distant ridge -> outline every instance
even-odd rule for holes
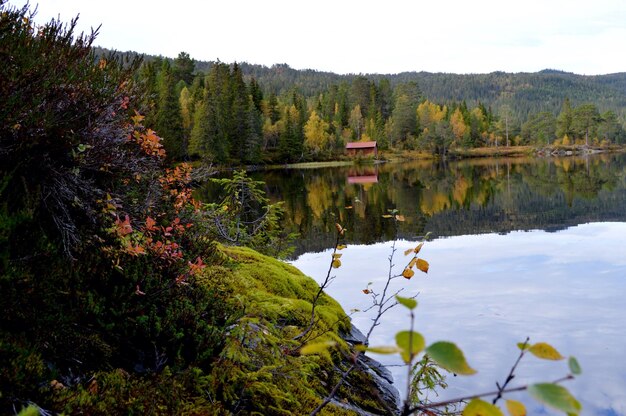
[[[377,82],[385,78],[394,86],[400,83],[417,82],[425,98],[438,103],[458,102],[465,101],[469,107],[480,102],[496,112],[504,106],[508,106],[516,116],[525,121],[529,114],[547,111],[558,114],[565,98],[569,99],[574,106],[587,102],[595,104],[601,112],[613,110],[622,122],[626,121],[626,72],[603,75],[581,75],[554,69],[546,69],[533,73],[509,73],[498,71],[486,74],[463,74],[420,72],[404,72],[396,74],[353,74],[343,75],[311,69],[297,70],[284,63],[267,66],[240,62],[238,64],[246,77],[254,77],[265,92],[284,94],[295,88],[305,95],[311,97],[327,90],[332,84],[349,83],[357,77],[366,77]],[[196,72],[207,72],[214,62],[208,61],[196,61]],[[137,56],[137,52],[116,52],[126,57]],[[111,51],[96,47],[96,55],[102,55]],[[163,57],[144,55],[145,60],[164,59]]]

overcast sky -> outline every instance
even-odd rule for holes
[[[296,69],[308,68],[339,73],[393,73],[412,71],[467,73],[508,72],[533,72],[548,68],[589,75],[626,72],[626,0],[439,0],[385,1],[321,0],[302,2],[295,0],[222,0],[218,2],[195,0],[115,0],[99,1],[77,0],[41,0],[38,4],[37,24],[59,16],[66,22],[80,13],[79,28],[86,31],[101,25],[96,45],[121,51],[132,50],[144,53],[175,57],[182,50],[199,60],[243,61],[270,66],[276,63],[286,63]],[[21,6],[25,1],[10,0],[11,4]]]

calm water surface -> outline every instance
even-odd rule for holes
[[[626,306],[624,295],[626,291],[626,223],[592,223],[573,227],[554,233],[538,231],[459,236],[438,239],[426,244],[421,253],[432,264],[428,275],[418,274],[409,281],[402,279],[393,282],[393,289],[402,289],[405,295],[419,293],[415,327],[430,343],[440,340],[452,340],[463,349],[469,362],[479,373],[470,377],[449,377],[449,390],[440,393],[441,400],[494,389],[495,382],[504,380],[518,353],[516,343],[529,336],[533,342],[548,341],[563,354],[576,356],[583,368],[583,375],[565,386],[582,401],[586,415],[626,415],[626,362],[624,358]],[[361,291],[370,280],[374,287],[381,287],[387,274],[386,256],[391,252],[391,243],[368,245],[353,245],[344,250],[341,268],[336,271],[336,279],[327,291],[347,309],[365,309],[371,302]],[[539,360],[527,355],[519,368],[514,385],[555,380],[567,374],[567,363]],[[371,345],[393,345],[395,331],[408,329],[409,321],[405,310],[396,307],[385,315],[383,324],[374,331]],[[322,276],[321,266],[328,264],[331,251],[303,254],[293,263],[305,273],[319,280]],[[526,402],[531,414],[559,414],[544,411],[523,393],[509,396]],[[406,384],[406,375],[404,369],[391,366],[398,388]],[[366,314],[356,314],[352,320],[357,327],[369,329],[370,319]],[[413,247],[416,243],[404,240],[398,242],[397,264],[401,264],[404,250]],[[399,364],[399,360],[384,356],[376,356],[386,364]]]
[[[398,279],[392,284],[406,296],[418,294],[416,329],[424,335],[428,344],[438,340],[451,340],[461,347],[478,374],[470,377],[448,377],[449,388],[439,393],[441,399],[495,389],[495,382],[504,380],[518,353],[516,343],[530,336],[531,342],[548,341],[564,355],[575,355],[583,368],[583,376],[564,385],[582,401],[585,415],[626,415],[626,181],[626,158],[622,155],[597,155],[588,157],[555,159],[484,159],[443,164],[422,162],[346,168],[268,171],[253,174],[265,182],[272,201],[285,201],[287,229],[300,233],[292,263],[319,282],[328,268],[336,221],[346,227],[348,248],[343,251],[342,267],[335,272],[336,278],[328,292],[347,309],[365,309],[371,300],[360,291],[370,282],[380,287],[388,272],[388,258],[396,231],[391,221],[382,217],[390,209],[397,209],[407,220],[399,224],[396,263],[402,265],[403,250],[414,246],[419,236],[431,231],[433,236],[420,253],[431,263],[429,275],[417,274],[412,280]],[[542,361],[528,355],[520,365],[514,385],[553,380],[567,374],[567,362]],[[396,307],[385,315],[383,324],[374,331],[371,345],[393,345],[395,332],[408,328],[407,312]],[[558,414],[535,404],[525,393],[508,396],[526,402],[531,414]],[[405,369],[391,366],[399,391],[405,391]],[[354,324],[363,330],[369,328],[370,317],[363,313],[354,315]],[[399,364],[393,356],[376,356],[387,365]]]

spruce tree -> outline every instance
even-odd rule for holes
[[[237,161],[242,162],[246,160],[246,148],[249,116],[248,111],[249,107],[248,90],[243,80],[243,76],[239,65],[235,62],[230,78],[230,94],[232,98],[231,104],[231,108],[226,110],[230,113],[228,129],[228,135],[230,143],[230,156]]]
[[[186,151],[183,136],[182,121],[179,102],[179,97],[175,92],[175,82],[169,62],[164,60],[157,78],[157,91],[158,95],[154,125],[155,129],[163,139],[163,145],[170,160],[179,160],[185,155]]]
[[[559,139],[563,138],[565,136],[572,137],[573,133],[572,124],[573,118],[573,114],[570,102],[568,98],[566,98],[563,103],[561,111],[556,121],[556,134]]]

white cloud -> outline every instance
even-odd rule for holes
[[[80,12],[80,28],[84,30],[103,24],[97,44],[110,48],[171,56],[187,50],[194,58],[205,60],[244,61],[268,65],[285,62],[296,68],[310,68],[345,73],[421,71],[468,73],[502,70],[510,72],[533,71],[548,68],[591,74],[626,71],[626,60],[619,51],[626,40],[626,3],[618,0],[599,0],[594,3],[580,0],[476,1],[453,0],[445,2],[324,0],[313,3],[305,3],[282,0],[221,2],[209,2],[194,0],[173,2],[140,0],[132,1],[111,0],[105,3],[74,0],[47,0],[39,5],[39,22],[61,14],[62,20],[68,20]]]

